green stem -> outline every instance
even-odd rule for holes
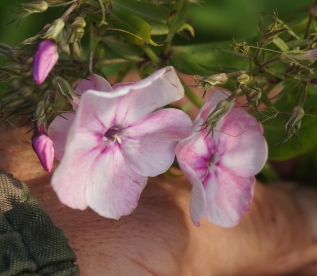
[[[280,57],[274,57],[276,58],[271,58],[273,59],[268,60],[265,62],[259,65],[260,67],[264,67],[270,64],[280,60]]]
[[[254,63],[257,64],[258,64],[258,59],[259,55],[262,50],[262,48],[264,45],[263,41],[262,43],[261,41],[257,48],[256,52],[253,58]]]
[[[301,105],[302,109],[304,105],[306,100],[307,94],[307,83],[305,83],[304,86],[304,88],[300,103],[299,104],[300,107]]]
[[[185,94],[190,101],[199,108],[201,108],[203,104],[203,102],[199,96],[195,93],[185,84],[183,80],[181,80],[182,85],[183,84],[185,92]]]
[[[164,57],[168,56],[171,46],[171,44],[172,40],[165,42],[163,46],[162,56]]]
[[[160,65],[161,62],[159,58],[153,51],[150,47],[144,44],[142,45],[140,45],[140,47],[142,50],[146,55],[154,64],[159,65]]]
[[[120,64],[130,62],[133,60],[129,60],[122,58],[118,58],[116,59],[103,59],[98,61],[95,65],[97,67],[101,67],[107,65],[116,64]],[[139,58],[132,61],[135,62],[141,62],[145,60],[143,58]]]
[[[61,19],[65,20],[67,16],[77,8],[79,4],[80,3],[76,2],[72,4],[65,12],[61,17]]]

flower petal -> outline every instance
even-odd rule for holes
[[[52,122],[49,127],[48,131],[48,135],[49,135],[53,142],[55,154],[55,156],[59,161],[63,157],[66,143],[67,134],[70,127],[75,118],[75,114],[70,113],[66,113],[61,116],[57,116]]]
[[[68,140],[66,151],[60,164],[55,171],[51,180],[53,188],[57,194],[61,202],[72,208],[83,210],[87,207],[86,196],[86,190],[91,183],[91,174],[92,166],[94,162],[100,154],[99,142],[98,138],[90,134],[78,134],[76,135],[71,135],[77,139],[75,140]],[[69,132],[72,132],[74,128],[72,127]]]
[[[122,134],[122,154],[130,164],[133,170],[137,173],[144,176],[155,176],[164,172],[171,166],[175,158],[175,148],[178,141],[190,135],[192,128],[192,123],[189,117],[185,113],[180,110],[174,109],[162,109],[151,114],[125,130]]]
[[[109,218],[118,219],[122,216],[130,214],[137,206],[140,195],[147,182],[147,177],[141,176],[133,171],[121,153],[119,145],[116,142],[115,146],[109,148],[108,152],[103,152],[94,163],[91,169],[90,179],[91,185],[86,190],[86,196],[87,204],[95,211],[102,216]]]
[[[268,150],[266,141],[262,133],[262,128],[258,123],[256,119],[243,110],[241,109],[234,108],[223,118],[223,122],[218,136],[217,149],[216,149],[219,155],[219,161],[218,166],[224,167],[231,171],[231,173],[237,176],[244,177],[252,176],[258,173],[262,168],[267,160]]]
[[[131,213],[136,206],[141,192],[146,184],[147,178],[137,174],[131,169],[122,156],[119,147],[116,143],[106,146],[102,142],[99,138],[89,134],[83,134],[77,133],[77,135],[71,135],[76,139],[68,140],[65,154],[59,166],[54,173],[52,180],[52,185],[62,203],[72,208],[84,210],[88,205],[99,214],[106,217],[117,219],[121,216]]]
[[[192,221],[196,226],[200,226],[200,222],[199,222],[203,215],[204,215],[206,207],[206,193],[205,191],[202,183],[198,178],[196,174],[192,168],[184,162],[179,162],[179,165],[181,169],[190,182],[193,186],[191,193],[189,205],[190,216]]]
[[[206,177],[203,183],[205,188],[207,201],[205,215],[208,220],[213,223],[222,227],[226,227],[227,228],[236,226],[239,222],[244,214],[249,210],[253,196],[253,188],[255,183],[255,179],[253,176],[249,177],[238,177],[231,174],[225,169],[216,167],[215,170]]]
[[[184,96],[184,89],[178,78],[178,77],[173,67],[166,67],[157,71],[148,77],[142,80],[129,85],[120,86],[114,90],[114,92],[127,95],[119,99],[118,105],[116,123],[128,126],[132,124],[148,114],[163,106],[178,100]]]
[[[86,79],[82,79],[78,84],[75,90],[76,93],[80,95],[84,94],[86,91],[90,90],[94,90],[104,92],[111,92],[113,89],[107,80],[106,80],[102,77],[98,75],[93,74]]]
[[[114,90],[120,87],[121,87],[133,84],[135,82],[124,82],[122,83],[117,83],[112,86],[113,91]]]
[[[209,160],[213,152],[214,147],[214,143],[211,135],[206,137],[206,130],[198,130],[194,132],[193,131],[192,135],[178,143],[176,149],[176,156],[179,164],[184,163],[191,167],[197,176],[200,181],[202,182],[206,176],[208,172],[208,166]]]
[[[204,123],[210,114],[215,108],[219,101],[226,99],[232,94],[230,92],[217,89],[213,89],[210,95],[205,102],[203,106],[200,110],[194,122],[194,124],[201,118],[202,118]],[[234,101],[232,104],[233,107],[234,103]]]

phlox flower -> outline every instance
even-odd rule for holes
[[[197,117],[194,123],[194,127],[191,135],[178,143],[176,149],[176,155],[180,167],[193,186],[190,201],[190,215],[193,222],[196,226],[199,226],[199,222],[203,215],[211,222],[223,227],[232,227],[238,224],[242,216],[249,210],[253,195],[253,188],[256,181],[254,175],[258,173],[262,168],[266,161],[268,152],[266,141],[262,134],[263,132],[262,126],[258,124],[255,118],[242,109],[233,108],[225,115],[220,120],[213,132],[214,133],[207,136],[208,130],[202,129],[202,125],[210,114],[214,109],[219,101],[228,98],[221,90],[215,90],[207,100]]]
[[[191,134],[192,123],[189,117],[182,111],[175,109],[157,109],[177,100],[183,97],[184,93],[183,88],[173,68],[167,67],[157,71],[149,77],[135,83],[118,84],[113,88],[103,79],[105,93],[91,88],[82,95],[74,120],[69,128],[65,149],[61,161],[52,178],[52,185],[60,200],[69,207],[83,210],[89,206],[99,214],[105,217],[117,219],[132,212],[137,205],[140,194],[147,182],[147,176],[155,176],[164,172],[168,169],[174,160],[176,143]],[[59,128],[56,122],[51,126],[50,135]],[[59,148],[59,137],[55,134],[54,147]]]

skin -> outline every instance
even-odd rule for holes
[[[38,199],[58,227],[63,229],[78,257],[77,263],[80,267],[82,275],[135,275],[139,276],[148,275],[305,275],[317,275],[314,266],[310,266],[317,260],[317,218],[315,214],[317,210],[317,191],[298,187],[293,184],[277,183],[266,186],[256,183],[255,194],[251,209],[243,218],[240,224],[235,228],[225,229],[214,225],[202,218],[200,227],[195,227],[189,217],[188,207],[191,185],[184,177],[172,177],[162,176],[151,178],[141,196],[138,207],[130,216],[123,217],[117,221],[104,218],[89,209],[83,211],[73,210],[61,204],[50,186],[51,175],[44,171],[31,147],[31,143],[25,137],[30,138],[31,134],[24,135],[32,126],[25,126],[17,130],[1,125],[0,130],[0,166],[28,185],[32,196]],[[55,167],[59,164],[56,160]]]

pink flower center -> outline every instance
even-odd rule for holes
[[[103,140],[104,141],[119,142],[117,143],[121,144],[122,130],[123,129],[117,126],[113,126],[109,130],[108,129],[104,135]]]
[[[209,159],[208,166],[208,170],[211,172],[213,170],[213,166],[217,163],[217,155],[214,151],[214,153],[212,153]]]

